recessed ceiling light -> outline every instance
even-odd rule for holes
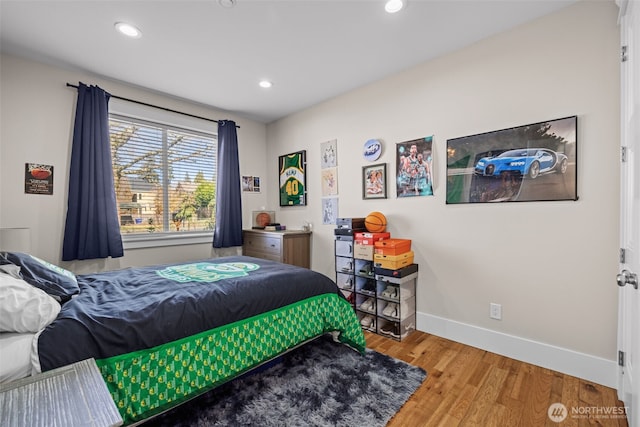
[[[385,11],[389,13],[395,13],[403,9],[404,5],[404,1],[402,0],[388,0],[385,5]]]
[[[142,34],[140,30],[136,27],[130,24],[122,22],[118,22],[115,24],[115,28],[122,34],[132,38],[140,38]]]
[[[229,8],[233,8],[236,4],[236,0],[218,0],[218,2],[222,7]]]
[[[259,86],[263,88],[269,88],[273,86],[272,82],[271,82],[267,80],[262,80],[259,82]]]

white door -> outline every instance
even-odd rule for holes
[[[621,197],[620,201],[621,215],[620,245],[623,251],[617,280],[619,287],[619,315],[618,336],[621,366],[619,372],[618,395],[627,408],[627,413],[630,427],[640,427],[640,294],[637,275],[640,271],[640,152],[640,75],[640,0],[619,0],[622,50],[621,55],[621,136],[622,153],[621,174]]]

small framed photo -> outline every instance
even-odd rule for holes
[[[255,192],[259,193],[260,191],[260,177],[254,176],[242,176],[242,191],[245,192]]]
[[[363,200],[372,199],[387,199],[387,187],[386,182],[387,176],[386,167],[386,163],[371,165],[362,167],[363,193]]]

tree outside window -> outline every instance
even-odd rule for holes
[[[114,183],[118,205],[121,230],[122,234],[182,232],[213,230],[215,221],[216,161],[216,139],[214,135],[115,115],[110,116],[110,129]]]

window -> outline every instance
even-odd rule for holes
[[[122,235],[125,243],[143,236],[146,240],[169,239],[205,231],[210,241],[215,219],[216,136],[208,133],[116,114],[110,114],[110,134],[114,180]]]

